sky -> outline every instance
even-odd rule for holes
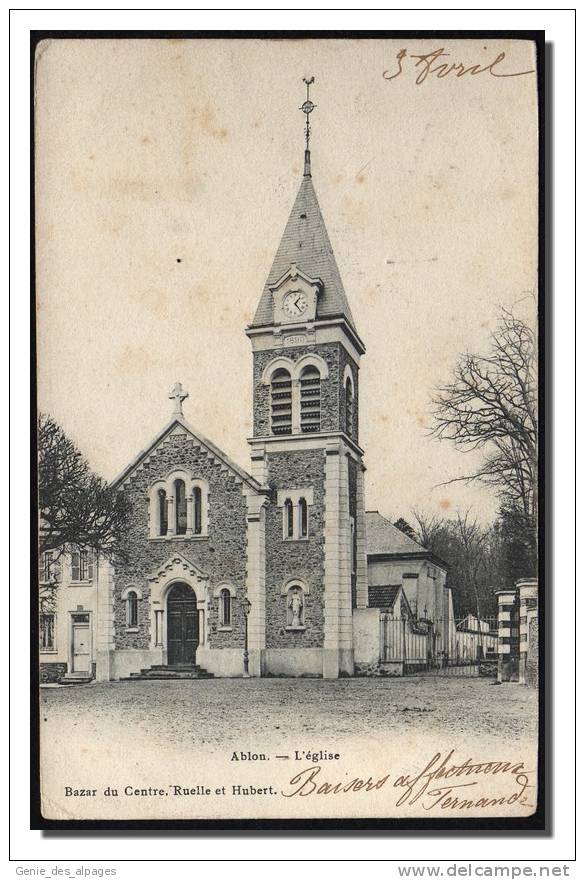
[[[492,489],[447,481],[470,472],[480,459],[429,436],[432,388],[448,381],[460,351],[485,352],[502,306],[534,322],[537,258],[537,132],[535,76],[430,76],[417,85],[415,60],[407,56],[397,77],[396,53],[404,47],[409,55],[443,48],[454,62],[486,65],[504,51],[500,72],[526,71],[534,66],[531,44],[517,41],[413,41],[401,40],[52,40],[40,44],[36,65],[36,204],[37,374],[39,408],[58,420],[100,475],[112,480],[171,418],[170,388],[179,380],[190,393],[184,405],[185,418],[244,468],[249,466],[253,358],[244,327],[251,321],[301,179],[304,147],[303,76],[314,75],[311,153],[313,180],[356,323],[367,350],[360,369],[360,441],[365,451],[367,508],[407,520],[412,509],[448,515],[471,507],[481,520],[490,519],[498,505]]]

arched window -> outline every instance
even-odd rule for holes
[[[166,492],[163,488],[159,489],[157,494],[158,504],[158,533],[162,536],[167,535],[168,525],[167,498]]]
[[[202,496],[201,487],[197,486],[193,490],[193,524],[194,534],[199,535],[202,533]]]
[[[302,497],[299,500],[299,534],[301,538],[306,538],[308,535],[308,510],[306,498]]]
[[[277,435],[282,434],[291,434],[292,430],[292,383],[290,374],[285,368],[280,368],[274,371],[271,381],[271,413],[272,433]]]
[[[284,538],[294,538],[294,523],[293,504],[290,498],[287,498],[284,503]]]
[[[353,393],[353,388],[351,380],[348,375],[345,384],[345,423],[346,433],[351,436],[353,434],[354,426],[354,416]]]
[[[225,627],[231,627],[231,596],[229,591],[226,587],[220,590],[219,603],[219,608],[220,626]]]
[[[175,531],[177,535],[185,535],[187,528],[187,505],[185,489],[185,484],[183,480],[178,479],[174,481],[175,511]]]
[[[136,591],[132,590],[127,593],[126,600],[126,616],[127,626],[131,628],[136,628],[138,625],[138,597]]]
[[[320,431],[321,401],[321,379],[319,371],[316,366],[310,365],[303,369],[300,378],[300,425],[302,433],[315,433]]]

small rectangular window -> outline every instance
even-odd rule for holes
[[[93,580],[94,565],[93,554],[92,550],[84,549],[72,554],[72,581],[88,582]]]

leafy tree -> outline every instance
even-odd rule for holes
[[[38,419],[39,538],[40,552],[52,551],[55,564],[66,549],[72,545],[92,549],[110,559],[120,552],[121,541],[128,527],[128,502],[124,497],[93,472],[77,447],[52,417],[41,414]]]

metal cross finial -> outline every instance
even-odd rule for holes
[[[174,406],[173,415],[183,416],[182,403],[189,396],[188,392],[184,391],[181,382],[176,382],[168,398],[174,401]]]
[[[310,99],[310,85],[315,82],[315,77],[313,76],[309,78],[305,77],[303,79],[307,89],[306,100],[300,108],[306,116],[306,128],[305,132],[306,148],[308,151],[309,147],[310,133],[309,114],[314,110],[316,106]]]

